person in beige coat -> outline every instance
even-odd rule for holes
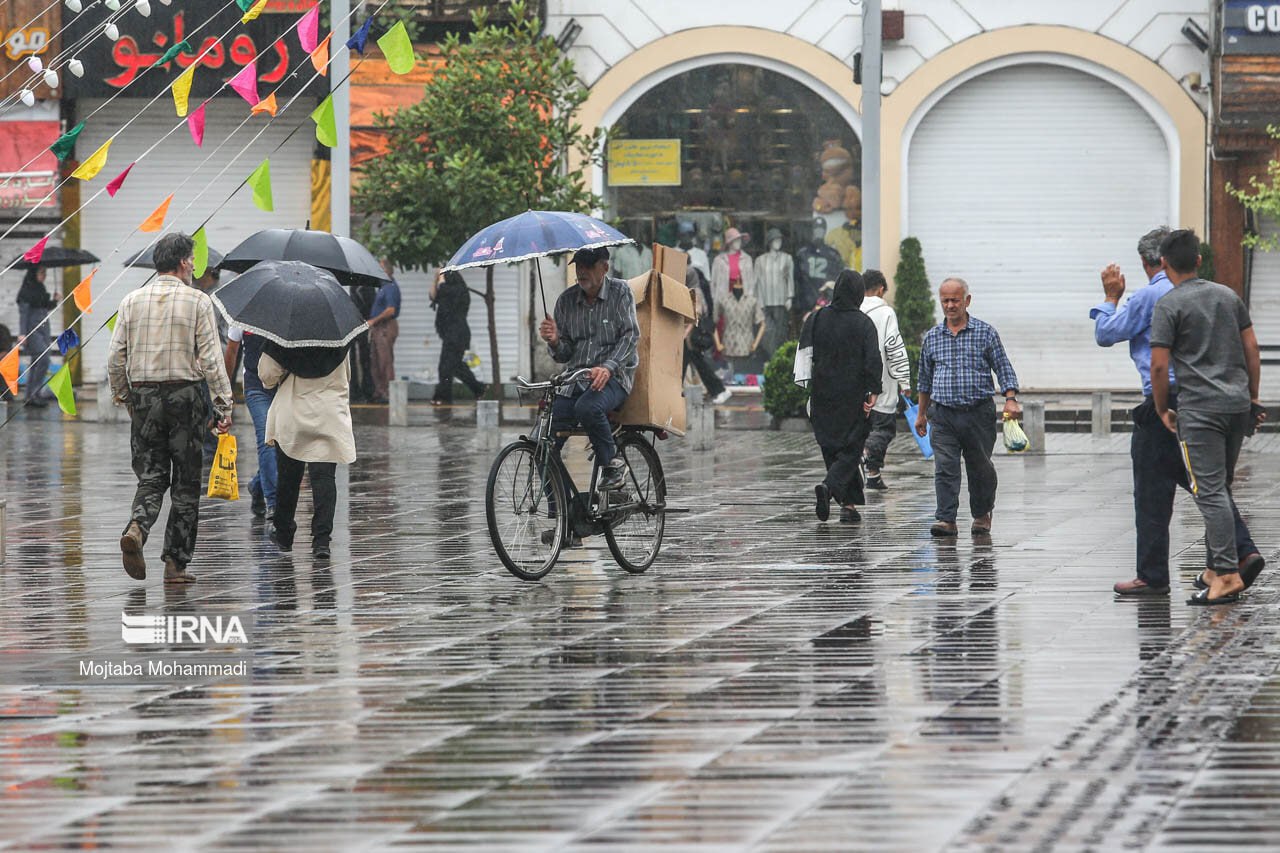
[[[328,559],[337,499],[336,474],[337,463],[354,463],[356,455],[349,402],[349,360],[344,358],[330,373],[316,378],[307,378],[288,371],[268,353],[264,353],[259,362],[258,375],[266,389],[278,388],[268,413],[265,434],[267,444],[275,446],[278,472],[277,499],[271,536],[282,551],[291,551],[297,526],[294,520],[304,469],[308,469],[313,498],[314,510],[311,524],[313,557]]]

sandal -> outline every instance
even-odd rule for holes
[[[1215,606],[1233,604],[1239,602],[1241,596],[1239,592],[1233,593],[1216,598],[1210,598],[1208,594],[1208,589],[1203,589],[1186,600],[1187,604],[1193,606]]]

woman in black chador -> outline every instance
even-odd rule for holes
[[[827,470],[826,479],[815,487],[817,517],[824,521],[828,519],[830,502],[833,498],[842,505],[841,523],[853,523],[860,519],[854,505],[866,503],[860,467],[864,444],[869,432],[868,413],[881,390],[882,366],[875,324],[860,310],[864,292],[862,276],[850,268],[841,272],[837,280],[832,304],[809,315],[801,332],[800,348],[812,347],[812,365],[810,385],[810,415],[816,441],[821,449]]]
[[[453,398],[452,382],[455,377],[461,380],[479,400],[487,387],[476,378],[464,360],[464,354],[470,344],[471,333],[467,319],[470,301],[469,289],[462,275],[455,270],[438,275],[430,295],[432,307],[436,310],[435,327],[442,343],[439,365],[439,379],[431,402],[435,405],[451,403]]]

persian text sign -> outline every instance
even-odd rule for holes
[[[246,25],[238,24],[242,13],[236,4],[215,0],[192,0],[169,6],[153,5],[151,16],[127,15],[116,20],[122,35],[115,41],[97,37],[78,55],[85,67],[85,77],[63,76],[68,97],[107,97],[127,87],[131,97],[150,97],[164,91],[182,71],[198,63],[190,95],[194,101],[216,94],[236,96],[234,91],[221,85],[256,58],[259,82],[264,95],[297,69],[298,75],[282,88],[281,97],[292,96],[309,80],[306,90],[317,95],[328,90],[327,77],[314,79],[308,55],[302,51],[293,28],[298,18],[287,15],[262,16]],[[72,21],[64,37],[72,41],[91,34],[94,28],[83,14]],[[165,66],[146,72],[170,47],[186,40],[195,54],[180,53]]]
[[[678,186],[682,183],[681,162],[681,144],[679,139],[627,139],[611,141],[608,147],[607,170],[609,186]]]
[[[0,125],[0,183],[0,209],[7,211],[22,211],[37,208],[58,208],[58,196],[53,191],[57,183],[58,165],[55,155],[47,149],[61,133],[58,121],[2,121]]]

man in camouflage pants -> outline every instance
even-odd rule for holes
[[[209,296],[192,286],[193,244],[189,237],[176,232],[160,239],[153,252],[158,277],[146,286],[127,295],[121,303],[109,351],[108,372],[114,402],[130,409],[132,466],[138,481],[129,523],[120,539],[124,569],[129,576],[140,581],[147,577],[142,547],[158,517],[165,492],[170,491],[171,503],[162,555],[165,566],[165,583],[191,583],[196,577],[185,571],[195,548],[202,473],[202,443],[208,413],[200,384],[207,381],[221,434],[230,428],[232,392],[222,359],[214,306]]]

